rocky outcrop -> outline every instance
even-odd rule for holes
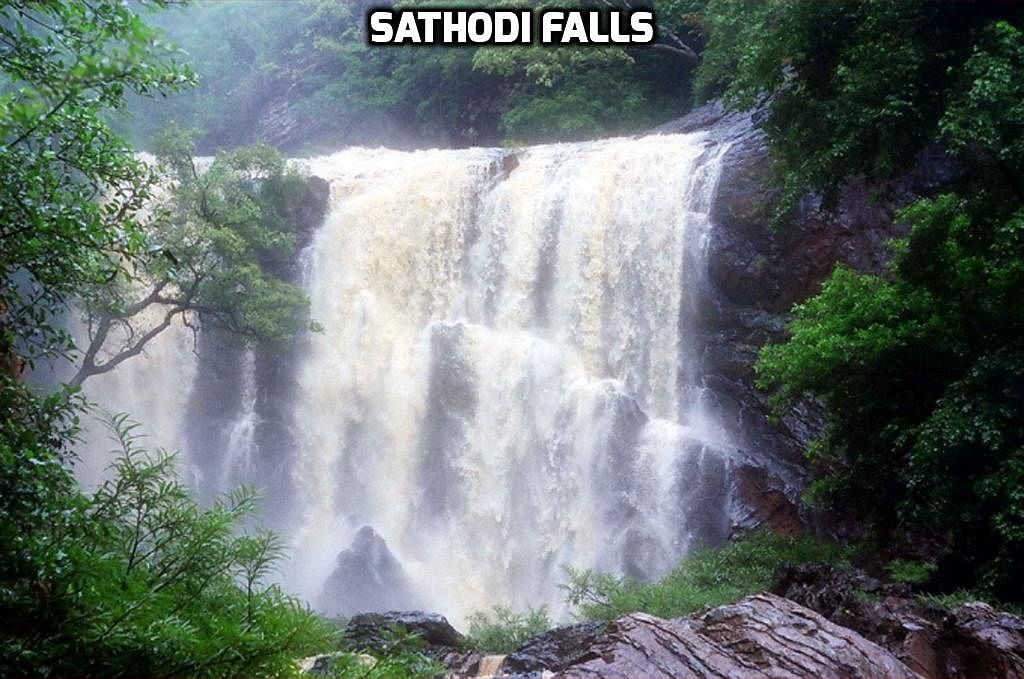
[[[508,655],[501,666],[502,671],[508,673],[519,673],[549,671],[561,671],[577,660],[593,646],[606,631],[608,624],[601,621],[587,621],[581,623],[558,627],[536,636],[528,640],[514,652]]]
[[[694,678],[717,677],[864,677],[913,678],[915,673],[885,649],[799,605],[775,595],[763,594],[746,598],[733,605],[716,608],[700,615],[674,620],[664,620],[643,614],[633,614],[616,620],[580,660],[554,676],[565,679],[624,679],[638,677]]]
[[[440,615],[418,611],[391,611],[383,613],[370,613],[353,616],[346,627],[342,643],[342,651],[373,654],[390,648],[393,643],[393,634],[396,629],[415,635],[421,640],[426,654],[441,663],[455,677],[470,677],[476,675],[485,654],[468,649],[465,637],[451,626],[447,619]]]
[[[816,611],[833,622],[853,630],[884,647],[922,676],[931,679],[971,677],[1007,678],[1024,676],[1024,619],[994,609],[981,602],[966,603],[951,611],[925,605],[913,598],[907,587],[883,583],[856,569],[841,570],[826,566],[786,567],[776,574],[773,591]]]
[[[415,597],[400,563],[388,548],[383,538],[369,526],[364,526],[356,534],[350,546],[339,554],[335,570],[326,582],[319,600],[319,610],[332,614],[349,615],[353,613],[389,610],[415,605]],[[435,634],[442,626],[439,621],[431,623],[425,618],[415,618],[418,631],[430,631]],[[443,625],[456,635],[454,630],[444,621]]]
[[[750,596],[738,602],[669,621],[638,612],[611,622],[591,621],[556,628],[531,638],[508,656],[490,656],[469,648],[465,638],[440,615],[417,612],[392,612],[357,615],[348,624],[341,651],[373,655],[393,645],[393,631],[397,626],[422,638],[426,654],[445,665],[449,679],[484,677],[584,679],[768,677],[831,678],[877,677],[914,679],[1024,678],[1024,620],[979,602],[967,603],[952,611],[926,606],[913,599],[905,585],[886,584],[855,569],[838,570],[828,566],[799,566],[780,569],[771,592]],[[307,659],[304,668],[309,674],[324,673],[331,663],[332,653]]]
[[[765,523],[789,533],[798,525],[822,525],[819,517],[798,514],[798,495],[805,482],[803,456],[809,442],[820,436],[824,426],[824,409],[811,400],[799,404],[777,422],[769,422],[767,395],[755,388],[753,367],[761,346],[784,339],[791,306],[816,293],[838,263],[872,274],[883,271],[888,261],[887,241],[904,234],[906,228],[895,219],[896,210],[917,196],[933,194],[953,177],[956,169],[940,149],[931,149],[922,155],[913,171],[885,184],[870,184],[860,178],[852,178],[840,193],[834,209],[824,209],[820,195],[807,194],[785,226],[772,227],[780,193],[775,182],[767,138],[758,126],[764,111],[731,112],[715,101],[653,131],[657,133],[680,133],[700,130],[727,147],[710,211],[713,224],[707,244],[705,277],[699,299],[697,334],[705,349],[697,368],[710,395],[706,404],[730,430],[744,433],[734,457],[741,470],[733,475],[734,530]]]
[[[419,611],[391,611],[382,613],[365,613],[352,617],[345,629],[345,645],[353,649],[382,649],[387,643],[386,631],[399,627],[410,633],[417,635],[429,646],[461,648],[465,645],[465,637],[452,626],[445,617],[438,614]]]

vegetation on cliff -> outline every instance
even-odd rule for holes
[[[819,478],[812,496],[836,511],[867,519],[883,542],[900,539],[938,562],[932,583],[938,587],[968,586],[1015,602],[1024,599],[1018,574],[1024,565],[1024,356],[1024,315],[1019,300],[1024,288],[1024,194],[1022,190],[1024,115],[1024,36],[1020,9],[1010,5],[864,2],[774,4],[759,29],[769,38],[734,48],[735,76],[725,76],[728,93],[748,102],[756,92],[776,90],[767,127],[789,195],[810,187],[832,197],[852,172],[880,181],[908,168],[930,144],[945,148],[958,162],[958,176],[937,195],[917,199],[897,214],[909,235],[890,244],[893,259],[885,275],[864,275],[840,266],[824,284],[819,294],[795,308],[790,341],[763,349],[758,367],[761,386],[778,386],[777,405],[782,413],[795,396],[812,395],[828,405],[829,428],[810,453]],[[785,72],[766,68],[782,54],[790,55]],[[842,26],[821,40],[820,25]]]
[[[204,168],[197,167],[191,133],[171,125],[156,140],[157,157],[150,170],[159,182],[156,196],[147,203],[146,250],[135,255],[121,273],[111,279],[79,290],[78,303],[86,330],[83,355],[71,383],[78,385],[90,376],[105,373],[143,352],[150,341],[175,322],[191,323],[200,315],[205,326],[224,329],[228,336],[249,344],[260,342],[282,344],[308,324],[308,300],[302,288],[282,278],[296,251],[295,223],[290,214],[306,193],[306,180],[274,149],[264,144],[221,152]]]
[[[253,134],[266,136],[292,150],[332,150],[346,144],[404,146],[518,143],[585,138],[604,133],[639,131],[679,115],[689,107],[694,57],[686,52],[702,44],[701,31],[691,11],[701,4],[692,0],[660,0],[656,3],[663,49],[626,50],[619,47],[554,49],[529,48],[416,48],[382,49],[369,46],[364,35],[366,10],[378,4],[370,1],[302,0],[298,2],[253,1],[197,4],[181,11],[165,13],[158,21],[196,63],[203,63],[201,83],[193,95],[164,101],[133,101],[132,114],[123,124],[133,140],[147,146],[170,120],[205,130],[198,147],[204,152],[251,142]],[[401,5],[482,6],[516,5],[503,0],[486,2],[417,0]],[[601,5],[587,0],[531,3],[539,8]]]

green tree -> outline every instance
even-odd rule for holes
[[[841,185],[851,176],[862,174],[877,180],[911,165],[923,148],[940,138],[940,123],[951,97],[962,90],[963,66],[983,31],[995,20],[1020,18],[1020,8],[1012,4],[940,2],[925,3],[884,0],[848,0],[821,3],[789,0],[749,3],[732,0],[709,0],[700,17],[709,38],[695,86],[703,98],[723,94],[731,104],[745,108],[770,96],[768,115],[764,123],[786,192],[782,207],[787,210],[809,188],[823,192],[828,205],[833,202]]]
[[[149,94],[191,84],[191,72],[174,64],[170,47],[127,4],[110,0],[91,2],[4,2],[0,7],[0,185],[0,352],[10,372],[18,372],[20,359],[29,361],[62,353],[70,347],[67,336],[56,331],[46,311],[61,307],[76,290],[112,279],[125,261],[143,249],[145,240],[137,214],[149,196],[154,177],[104,121],[103,112],[121,105],[126,92]],[[139,3],[144,7],[163,7],[163,0]]]
[[[537,45],[520,47],[487,47],[476,50],[473,59],[474,69],[499,77],[505,82],[508,93],[500,114],[500,126],[507,139],[522,141],[579,139],[605,133],[643,129],[685,111],[689,105],[691,76],[703,44],[695,12],[700,2],[681,0],[642,2],[623,0],[582,1],[572,2],[538,2],[534,9],[549,7],[612,10],[631,10],[653,7],[657,14],[657,36],[654,45],[636,48],[617,46],[557,49]],[[500,0],[495,5],[517,6],[515,2]]]
[[[640,130],[686,112],[691,102],[690,82],[704,38],[698,15],[703,0],[583,0],[533,3],[534,9],[546,6],[623,9],[653,6],[658,13],[658,35],[655,45],[635,48],[538,49],[534,47],[472,48],[410,47],[392,50],[367,45],[364,15],[374,2],[235,0],[231,3],[206,3],[169,16],[164,25],[202,65],[203,82],[193,96],[160,103],[142,101],[132,107],[135,114],[126,124],[138,142],[150,146],[160,126],[177,119],[203,129],[199,147],[205,152],[252,141],[244,135],[260,127],[259,115],[268,97],[284,107],[310,148],[357,143],[399,145],[456,145],[557,140]],[[399,6],[479,7],[472,1],[405,0]],[[508,0],[489,0],[484,6],[519,6]],[[281,141],[296,146],[294,138]]]
[[[897,215],[910,234],[892,243],[893,261],[884,276],[866,275],[839,266],[818,294],[795,308],[788,342],[763,348],[757,368],[761,387],[776,389],[776,406],[783,412],[797,397],[814,396],[828,405],[829,427],[810,452],[819,477],[812,496],[835,509],[865,518],[883,539],[904,538],[938,546],[936,580],[941,586],[975,586],[1005,600],[1024,600],[1017,574],[1024,563],[1024,496],[1020,491],[1024,434],[1024,384],[1021,380],[1023,320],[1019,299],[1024,283],[1024,198],[1019,179],[1022,169],[1024,41],[1019,8],[1006,5],[853,1],[837,3],[766,3],[753,12],[754,24],[768,36],[755,43],[722,30],[742,24],[740,5],[711,2],[708,9],[712,30],[703,82],[720,86],[739,104],[770,93],[768,133],[790,199],[812,187],[834,197],[847,177],[858,172],[878,182],[907,167],[927,145],[942,145],[955,157],[960,170],[939,195],[917,199]]]
[[[282,279],[296,248],[293,213],[306,192],[306,182],[276,150],[264,145],[220,152],[204,170],[196,167],[192,134],[171,126],[158,141],[157,172],[167,190],[167,198],[154,197],[145,234],[149,245],[119,277],[84,291],[83,298],[88,341],[80,367],[71,382],[78,385],[90,376],[107,372],[142,352],[148,343],[169,327],[177,316],[188,324],[197,314],[205,324],[226,329],[230,335],[245,342],[281,342],[293,337],[308,318],[308,298],[300,287]]]
[[[332,636],[307,609],[266,581],[281,544],[271,535],[238,536],[238,524],[252,508],[253,495],[240,491],[209,509],[199,509],[173,474],[173,456],[144,453],[123,420],[115,421],[121,453],[112,478],[91,496],[81,493],[70,470],[84,405],[77,389],[63,387],[49,394],[21,379],[22,365],[66,353],[74,346],[57,318],[74,298],[86,291],[127,282],[153,245],[147,240],[158,178],[104,122],[104,115],[121,106],[126,93],[150,94],[190,84],[191,74],[173,63],[171,48],[135,12],[169,2],[49,1],[0,3],[0,211],[0,533],[0,675],[18,676],[280,676],[295,672],[295,656],[324,646]],[[227,162],[212,207],[236,222],[246,202],[232,192],[245,183],[228,179],[238,167],[255,173],[275,162],[258,151]]]

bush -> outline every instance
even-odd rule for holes
[[[37,446],[25,454],[3,442],[3,484],[13,475],[22,495],[0,501],[0,536],[5,560],[0,574],[0,676],[127,676],[277,677],[297,674],[296,659],[334,645],[337,634],[300,602],[266,582],[283,548],[275,534],[238,535],[238,527],[255,507],[255,494],[244,488],[220,499],[209,509],[199,508],[175,475],[173,454],[143,451],[133,426],[121,415],[111,420],[120,451],[112,467],[113,477],[90,496],[83,495],[53,450]]]
[[[373,649],[368,649],[363,652],[352,652],[344,651],[333,655],[329,663],[329,675],[335,679],[426,679],[442,676],[446,669],[437,661],[425,654],[425,643],[419,635],[410,632],[400,625],[393,629],[385,631],[383,647]]]
[[[510,608],[503,606],[494,606],[490,612],[477,612],[469,617],[469,627],[468,640],[471,647],[484,651],[497,654],[507,654],[517,649],[527,639],[550,629],[551,623],[545,607],[535,608],[531,607],[524,613],[514,613]]]
[[[844,561],[848,551],[833,544],[823,543],[808,537],[785,538],[760,529],[744,539],[716,549],[700,547],[658,582],[650,583],[584,570],[568,569],[567,602],[576,609],[579,617],[610,620],[632,612],[643,612],[665,618],[679,617],[703,608],[732,603],[744,596],[766,590],[776,569],[785,564]]]

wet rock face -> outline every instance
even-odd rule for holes
[[[713,224],[707,243],[705,281],[699,295],[696,331],[703,350],[697,370],[711,393],[707,406],[730,430],[743,432],[743,440],[735,441],[744,465],[765,470],[769,478],[738,477],[734,494],[733,529],[746,528],[759,522],[780,523],[787,534],[792,529],[800,488],[804,483],[804,450],[824,431],[825,413],[819,402],[803,401],[776,424],[768,423],[769,406],[765,394],[754,387],[754,366],[760,346],[785,339],[791,306],[814,295],[839,262],[865,273],[883,272],[889,260],[886,241],[905,234],[905,226],[896,221],[896,210],[918,196],[935,194],[957,171],[941,151],[933,148],[922,155],[916,167],[895,180],[874,186],[856,177],[844,187],[834,210],[825,210],[818,195],[805,195],[791,222],[774,228],[771,224],[780,193],[775,182],[767,139],[757,125],[762,112],[729,113],[716,101],[653,131],[665,133],[703,131],[720,143],[728,144],[710,211]],[[820,517],[800,516],[799,523],[831,524]],[[770,490],[765,494],[754,492],[758,487]]]
[[[388,548],[384,540],[370,526],[364,526],[357,533],[350,547],[339,554],[336,569],[328,579],[319,600],[319,608],[330,614],[348,615],[361,612],[388,610],[415,605],[415,597],[400,563]],[[439,621],[432,622],[422,615],[417,618],[410,618],[419,628],[437,630],[443,627]]]
[[[379,649],[386,646],[386,631],[400,627],[411,633],[420,636],[426,645],[462,648],[465,644],[465,637],[452,626],[445,617],[438,614],[419,611],[391,611],[382,613],[364,613],[351,618],[345,630],[345,645],[351,648]]]
[[[764,526],[780,536],[795,536],[802,532],[804,523],[797,506],[787,494],[787,490],[779,479],[764,468],[751,465],[741,465],[734,469],[735,493],[739,508],[735,513],[734,520],[736,526],[742,529]]]
[[[981,602],[967,603],[952,611],[925,606],[915,600],[905,586],[883,584],[857,570],[836,570],[829,566],[786,567],[776,574],[772,590],[817,612],[835,623],[849,628],[884,647],[922,676],[931,679],[970,677],[1008,678],[1024,676],[1024,618],[997,611]]]
[[[763,594],[745,598],[736,604],[713,609],[701,615],[673,620],[664,620],[644,614],[632,614],[616,620],[579,660],[555,676],[564,679],[624,679],[636,677],[693,678],[753,676],[780,677],[882,677],[911,679],[917,675],[887,650],[851,631],[833,624],[814,612],[778,596]]]

